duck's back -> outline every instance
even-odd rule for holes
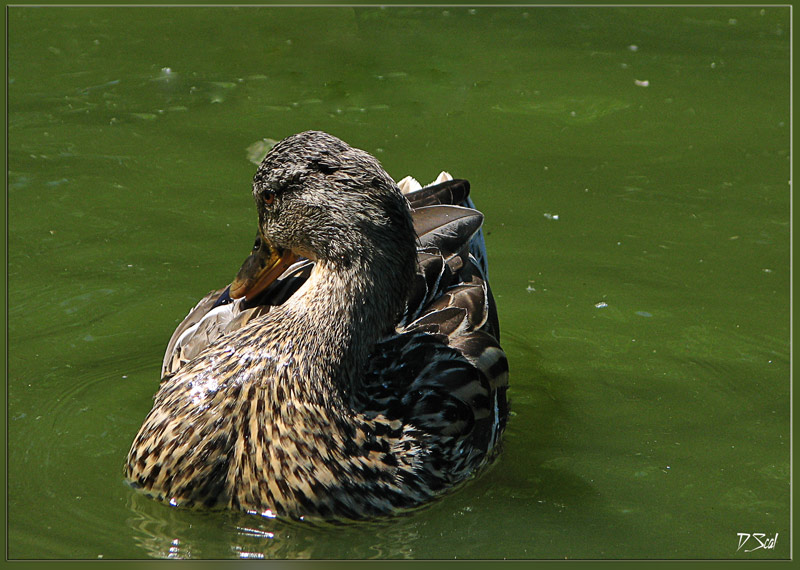
[[[483,215],[475,209],[469,197],[469,183],[465,180],[454,180],[445,172],[432,184],[423,188],[412,179],[401,180],[399,186],[410,202],[418,238],[418,272],[405,311],[394,332],[379,342],[372,354],[365,383],[365,408],[421,426],[438,438],[443,455],[436,460],[454,481],[465,478],[493,457],[508,419],[508,362],[500,344],[500,332],[496,306],[488,281],[488,264],[482,230]]]

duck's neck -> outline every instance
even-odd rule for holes
[[[317,262],[307,281],[274,315],[280,328],[290,333],[280,336],[279,351],[289,356],[288,374],[280,380],[291,384],[290,388],[298,399],[329,406],[346,403],[359,387],[368,355],[380,337],[395,325],[397,315],[405,300],[405,288],[395,282],[388,286],[380,268],[365,262],[356,262],[345,268]]]

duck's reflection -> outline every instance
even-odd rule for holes
[[[188,559],[202,557],[201,551],[197,549],[190,538],[192,525],[185,522],[185,517],[175,509],[171,509],[158,504],[154,504],[152,500],[136,492],[129,493],[128,505],[131,515],[126,522],[133,531],[132,537],[134,541],[149,557],[158,558]]]
[[[131,514],[127,521],[134,541],[146,557],[164,559],[399,559],[414,557],[415,544],[420,537],[419,524],[411,517],[398,517],[379,523],[328,524],[322,525],[302,522],[290,523],[243,513],[233,513],[226,511],[202,511],[169,507],[156,502],[137,492],[131,492],[127,501]]]
[[[284,523],[252,516],[240,515],[235,523],[236,535],[231,542],[233,555],[244,558],[299,559],[366,559],[377,558],[396,559],[413,557],[414,544],[419,537],[416,523],[409,519],[401,517],[381,522],[338,524]]]

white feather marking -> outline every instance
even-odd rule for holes
[[[442,171],[434,181],[430,185],[438,184],[447,181],[453,180],[453,178],[451,174],[445,171]]]
[[[403,194],[407,194],[414,191],[421,189],[422,187],[420,183],[417,180],[410,176],[406,176],[406,177],[399,181],[397,184]]]

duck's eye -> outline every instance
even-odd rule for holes
[[[261,238],[262,237],[258,236],[255,241],[253,248],[253,251],[256,251],[260,249],[262,243]]]
[[[263,194],[263,199],[265,204],[267,205],[271,205],[274,203],[275,199],[275,193],[271,191],[265,191]]]

